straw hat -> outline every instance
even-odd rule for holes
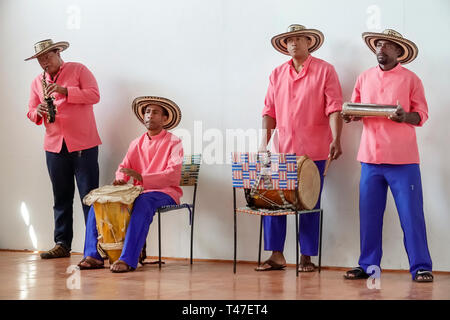
[[[175,128],[181,120],[181,111],[179,107],[172,101],[166,98],[153,96],[142,96],[134,99],[132,106],[133,111],[139,120],[144,124],[144,118],[145,108],[150,105],[157,105],[163,108],[167,111],[169,115],[167,121],[163,124],[163,128],[167,130]]]
[[[55,43],[50,39],[46,39],[38,42],[34,44],[35,54],[32,56],[24,60],[27,61],[36,58],[40,55],[41,55],[57,48],[60,52],[63,51],[69,47],[69,43],[64,41],[59,42]]]
[[[293,36],[306,36],[312,40],[307,50],[311,53],[315,51],[320,48],[324,41],[324,36],[322,32],[318,30],[314,29],[307,29],[305,26],[297,24],[293,24],[288,27],[287,32],[274,36],[271,40],[273,47],[278,51],[284,54],[288,55],[286,39]]]
[[[403,50],[403,54],[398,57],[398,62],[402,64],[406,64],[411,62],[417,57],[418,53],[418,49],[415,43],[409,40],[404,38],[400,33],[392,29],[385,29],[382,33],[366,32],[362,33],[362,37],[365,42],[370,49],[376,54],[376,42],[379,40],[386,40],[391,41],[399,45]]]

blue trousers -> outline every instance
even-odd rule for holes
[[[156,210],[160,207],[168,205],[176,205],[175,201],[167,194],[160,192],[148,192],[140,195],[135,199],[128,227],[126,232],[124,244],[121,255],[119,259],[125,262],[131,267],[136,269],[138,264],[139,256],[145,243],[149,228]],[[97,251],[97,243],[98,233],[96,224],[95,213],[93,206],[91,206],[89,213],[86,229],[84,252],[84,257],[89,256],[99,260],[103,259]]]
[[[98,146],[86,150],[69,152],[64,141],[60,153],[55,153],[46,151],[46,160],[53,191],[54,203],[53,207],[55,228],[54,231],[54,242],[64,246],[70,251],[73,237],[73,201],[75,189],[75,177],[81,201],[92,189],[98,188],[99,182]],[[85,222],[86,224],[89,210],[89,206],[82,204]]]
[[[309,213],[307,214],[300,215],[299,228],[299,236],[300,250],[303,255],[314,256],[318,255],[319,227],[320,218],[319,213]],[[264,250],[273,251],[284,251],[284,247],[286,235],[286,226],[287,220],[286,216],[263,216],[264,240]],[[326,160],[314,161],[319,170],[321,181],[319,200],[314,209],[320,208],[320,201],[324,180],[323,173],[325,168]]]
[[[428,248],[423,207],[423,201],[420,168],[418,164],[395,165],[386,164],[382,165],[362,163],[361,168],[359,209],[360,209],[360,245],[361,253],[358,264],[365,270],[371,265],[380,266],[382,255],[382,236],[383,218],[386,205],[387,191],[389,185],[394,198],[404,236],[404,242],[410,265],[410,271],[413,277],[418,270],[432,270],[432,263]]]

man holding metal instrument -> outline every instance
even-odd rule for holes
[[[344,277],[351,280],[368,278],[368,266],[380,266],[382,255],[382,239],[383,217],[386,205],[387,191],[389,185],[394,197],[404,235],[404,244],[408,255],[412,279],[417,282],[433,282],[432,263],[428,248],[423,208],[423,202],[418,149],[414,127],[423,125],[428,117],[428,109],[421,80],[413,72],[401,66],[414,60],[418,53],[417,46],[394,30],[387,29],[380,33],[364,32],[362,36],[366,44],[376,55],[378,65],[364,72],[358,77],[352,96],[352,102],[394,107],[394,111],[386,117],[363,117],[363,130],[357,159],[361,162],[360,195],[359,205],[360,215],[360,251],[359,266],[347,272]],[[344,121],[361,120],[361,115],[356,117],[344,116]]]

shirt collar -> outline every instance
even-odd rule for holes
[[[307,72],[311,63],[311,62],[313,59],[312,55],[310,53],[305,61],[304,61],[302,70],[298,73],[298,77],[304,76]],[[288,60],[289,67],[296,73],[297,73],[293,64],[293,60],[292,58],[289,62]]]
[[[150,141],[158,140],[163,139],[167,132],[165,129],[162,129],[160,133],[154,136],[149,136],[148,131],[146,134],[147,140]]]
[[[402,66],[399,62],[395,67],[387,71],[385,71],[382,69],[381,68],[379,64],[377,67],[377,71],[383,74],[394,73],[398,71],[402,68]]]

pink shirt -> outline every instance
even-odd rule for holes
[[[57,108],[57,112],[55,122],[49,123],[37,114],[37,106],[44,101],[42,87],[42,73],[34,79],[31,85],[31,92],[29,102],[29,111],[26,115],[30,120],[38,125],[44,123],[46,130],[44,141],[44,150],[57,153],[61,150],[63,139],[65,140],[69,152],[83,150],[102,144],[97,129],[93,109],[93,105],[99,102],[99,92],[96,80],[90,71],[83,65],[79,63],[69,62],[63,63],[55,78],[57,84],[68,89],[68,96],[57,93],[52,94],[55,98],[54,103]],[[46,73],[46,80],[49,85],[55,82]]]
[[[428,118],[428,109],[421,80],[411,71],[399,64],[389,71],[384,71],[378,66],[364,72],[358,77],[351,100],[356,103],[363,103],[397,105],[397,100],[406,112],[417,112],[420,116],[421,120],[418,126],[422,126]],[[376,117],[363,118],[363,130],[357,160],[361,162],[379,164],[402,164],[419,163],[419,156],[414,125],[395,122],[386,118]]]
[[[131,142],[128,150],[116,173],[116,180],[120,180],[129,181],[130,177],[120,172],[120,168],[129,168],[134,170],[141,174],[143,182],[134,181],[134,185],[140,185],[144,187],[144,192],[157,191],[165,193],[172,197],[174,201],[178,204],[183,193],[181,188],[179,187],[180,183],[183,158],[183,152],[182,143],[180,139],[166,130],[162,130],[158,135],[149,137],[147,132]]]
[[[329,152],[329,146],[332,140],[332,136],[328,116],[332,113],[342,110],[342,91],[336,71],[332,65],[322,60],[309,55],[300,73],[296,72],[291,60],[274,69],[270,77],[269,87],[266,95],[263,116],[267,115],[275,119],[278,132],[278,152],[294,152],[298,155],[308,155],[313,161],[327,159]]]

